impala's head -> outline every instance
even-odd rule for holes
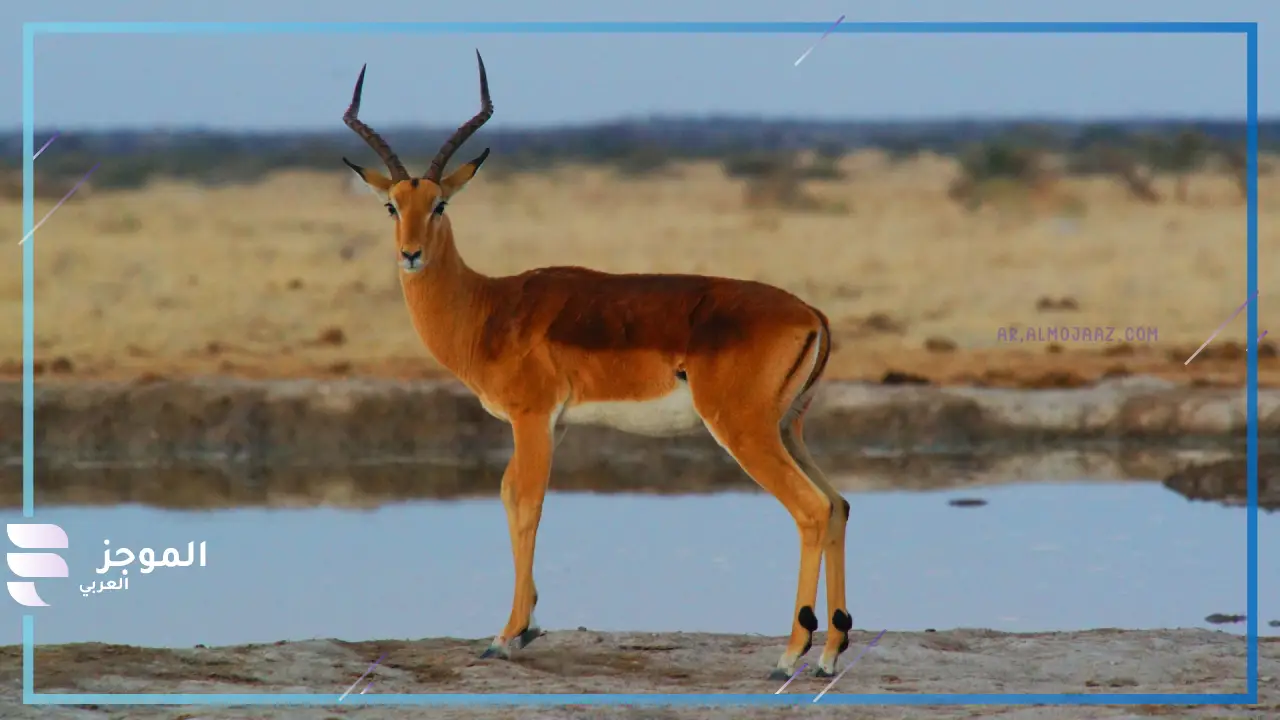
[[[455,151],[490,118],[493,112],[483,61],[477,50],[480,76],[481,111],[457,129],[441,148],[423,178],[411,177],[390,147],[374,130],[358,119],[365,68],[359,75],[350,105],[344,116],[345,123],[370,146],[387,167],[390,176],[356,165],[344,157],[342,161],[358,175],[383,203],[385,210],[395,221],[395,234],[399,252],[398,264],[407,273],[418,272],[429,264],[436,249],[432,241],[436,236],[435,229],[441,225],[446,205],[474,176],[489,154],[487,148],[475,159],[457,169],[447,177],[443,177],[444,168]]]

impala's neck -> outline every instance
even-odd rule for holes
[[[470,321],[482,310],[483,290],[488,278],[468,267],[457,250],[448,218],[441,217],[433,220],[428,232],[432,235],[425,256],[431,258],[424,269],[416,273],[400,273],[401,285],[414,328],[427,349],[441,364],[465,381],[469,373],[471,353],[476,343],[476,336],[483,324]]]

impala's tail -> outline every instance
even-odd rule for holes
[[[786,374],[780,388],[780,393],[785,393],[811,356],[813,360],[809,374],[803,385],[792,401],[794,405],[808,395],[823,373],[829,357],[831,346],[829,324],[827,318],[818,310],[811,308],[819,321],[820,327],[810,332],[806,337],[794,362]],[[815,343],[817,345],[816,356],[814,352]]]
[[[831,351],[831,336],[828,318],[823,313],[815,308],[811,308],[819,320],[821,327],[817,332],[819,344],[818,357],[811,374],[800,392],[799,397],[804,397],[816,384],[824,373]]]

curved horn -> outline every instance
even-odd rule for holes
[[[394,181],[401,181],[409,179],[409,175],[405,168],[388,144],[377,132],[357,118],[361,101],[362,89],[367,65],[364,65],[360,73],[353,94],[352,101],[343,117],[345,124],[350,128],[368,144],[382,160],[389,170]]]
[[[486,72],[482,58],[477,49],[476,53],[479,66],[481,103],[481,110],[468,121],[458,128],[440,150],[433,160],[427,173],[423,178],[439,184],[446,165],[456,150],[480,128],[493,114],[494,108],[490,98]]]

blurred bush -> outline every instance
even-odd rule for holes
[[[1052,181],[1044,160],[1045,150],[1030,146],[1024,141],[1010,138],[975,144],[963,151],[959,158],[959,172],[947,191],[950,198],[971,210],[977,210],[989,201],[995,193],[1005,197],[1019,187],[1029,189],[1040,187]]]

